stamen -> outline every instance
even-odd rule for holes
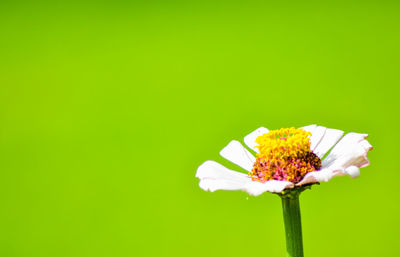
[[[321,161],[310,149],[310,139],[311,133],[301,129],[291,128],[283,128],[278,130],[272,130],[256,139],[259,151],[253,168],[249,175],[253,180],[263,182],[274,179],[274,180],[289,181],[296,183],[300,181],[308,172],[314,171],[320,169],[321,165]]]

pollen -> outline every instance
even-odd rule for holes
[[[257,147],[259,151],[252,170],[248,175],[255,181],[265,182],[271,180],[289,181],[295,183],[299,182],[306,174],[312,171],[319,170],[321,166],[321,161],[310,149],[310,139],[311,133],[301,129],[291,128],[284,128],[277,130],[272,130],[265,134],[260,136],[256,139]]]

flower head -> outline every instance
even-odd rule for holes
[[[301,129],[289,128],[270,131],[256,138],[257,148],[259,151],[253,168],[249,175],[253,180],[263,182],[271,180],[290,181],[294,183],[298,182],[309,172],[317,170],[321,167],[321,161],[310,149],[310,139],[311,133]]]
[[[253,195],[259,195],[265,192],[280,192],[287,188],[318,182],[325,182],[336,176],[349,175],[356,178],[360,173],[359,169],[368,165],[367,152],[373,148],[366,139],[368,134],[348,133],[342,138],[344,131],[313,125],[300,128],[288,128],[270,131],[262,127],[247,135],[244,139],[245,144],[256,153],[256,156],[249,152],[239,141],[232,140],[220,153],[223,157],[248,171],[247,175],[243,173],[231,170],[214,161],[207,161],[198,168],[196,175],[200,180],[200,187],[205,190],[213,191],[218,190],[243,190]],[[324,158],[322,157],[333,147],[332,151]]]

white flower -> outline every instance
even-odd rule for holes
[[[310,125],[300,128],[311,133],[310,142],[310,150],[322,160],[321,167],[319,170],[309,172],[296,184],[289,181],[271,180],[264,182],[255,181],[247,174],[231,170],[214,161],[209,160],[203,163],[197,170],[196,175],[200,180],[199,184],[202,189],[207,191],[226,190],[242,190],[247,192],[252,195],[257,196],[265,192],[273,192],[278,193],[287,188],[318,182],[326,182],[336,176],[350,175],[353,178],[360,176],[360,168],[370,165],[367,157],[368,151],[372,149],[371,145],[366,139],[368,134],[352,133],[348,133],[342,139],[343,131],[314,125]],[[256,160],[255,156],[251,153],[238,141],[233,140],[224,148],[220,151],[220,155],[226,159],[248,171],[250,173]],[[269,132],[267,128],[261,127],[244,137],[244,143],[255,152],[258,153],[256,138]],[[324,155],[333,147],[332,151],[323,159]]]

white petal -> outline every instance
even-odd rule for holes
[[[302,185],[317,182],[326,182],[336,176],[350,175],[353,178],[360,176],[360,168],[368,165],[369,163],[367,156],[368,152],[372,147],[370,143],[365,138],[369,135],[365,134],[353,133],[347,133],[339,142],[322,162],[322,169],[319,171],[314,171],[307,174],[297,185]]]
[[[367,156],[368,151],[372,149],[372,147],[367,140],[364,139],[369,136],[366,134],[352,133],[348,133],[339,141],[329,154],[322,162],[322,167],[329,167],[333,169],[344,169],[352,165],[359,167],[363,167],[368,165],[369,163]]]
[[[200,188],[206,191],[215,192],[213,191],[220,190],[242,190],[243,188],[243,183],[230,180],[220,179],[216,180],[212,179],[201,179],[199,183]]]
[[[248,150],[243,147],[241,143],[235,140],[233,140],[224,148],[220,151],[220,155],[226,159],[241,167],[250,172],[256,159],[255,158]]]
[[[339,156],[327,166],[334,170],[343,170],[347,168],[347,167],[354,166],[361,168],[369,165],[369,161],[367,155],[369,149],[365,149],[361,143],[359,143],[348,147],[345,153]]]
[[[372,150],[373,148],[371,144],[366,140],[362,140],[360,143],[361,146],[366,150]]]
[[[196,178],[197,177],[201,179],[207,178],[216,179],[230,179],[239,182],[248,182],[247,178],[248,178],[247,174],[231,170],[218,163],[214,161],[208,160],[198,167],[196,174]]]
[[[344,170],[345,172],[345,173],[349,174],[352,178],[356,178],[356,177],[360,176],[360,168],[355,166],[351,166],[349,167]]]
[[[326,130],[326,127],[321,126],[317,126],[317,127],[313,129],[311,133],[312,133],[310,141],[311,141],[310,150],[314,151],[317,146],[320,142],[324,135]]]
[[[214,161],[207,161],[200,165],[197,170],[196,175],[200,180],[200,187],[204,190],[212,192],[216,190],[242,190],[245,186],[245,184],[252,180],[245,174],[228,169],[222,165]]]
[[[318,182],[321,180],[329,180],[332,176],[333,174],[331,170],[325,169],[327,170],[314,171],[307,173],[302,180],[298,183],[295,185],[301,185]]]
[[[323,137],[317,146],[314,150],[314,153],[320,158],[322,158],[337,142],[342,136],[344,132],[340,130],[327,128],[329,129],[326,129],[325,133]]]
[[[313,133],[311,132],[317,127],[314,123],[313,125],[310,125],[302,127],[300,128],[308,132],[309,132]]]
[[[206,161],[198,168],[195,176],[201,179],[199,184],[202,189],[207,191],[226,190],[242,190],[247,192],[252,195],[257,196],[265,192],[280,192],[286,188],[293,187],[293,183],[284,181],[275,181],[275,180],[264,183],[253,181],[246,174],[234,171],[227,168],[216,162],[212,161]]]
[[[257,148],[256,147],[258,144],[255,142],[257,138],[258,137],[264,134],[269,132],[268,128],[260,127],[246,136],[244,138],[244,143],[251,149],[258,153],[259,152]]]
[[[310,172],[295,186],[298,186],[311,183],[320,182],[327,182],[333,178],[334,177],[338,176],[349,175],[353,178],[360,176],[360,169],[355,166],[351,166],[343,170],[336,170],[336,171],[329,168],[321,169],[323,170]]]
[[[244,190],[245,191],[252,195],[257,196],[265,192],[273,192],[278,193],[282,191],[286,188],[291,188],[295,185],[291,182],[285,181],[271,180],[263,183],[255,181],[250,181],[250,182],[246,184],[246,186]]]
[[[311,183],[320,182],[326,182],[336,176],[340,176],[344,174],[343,173],[338,171],[334,171],[328,168],[326,168],[318,171],[314,171],[307,173],[301,181],[297,184],[296,185],[298,186]]]

